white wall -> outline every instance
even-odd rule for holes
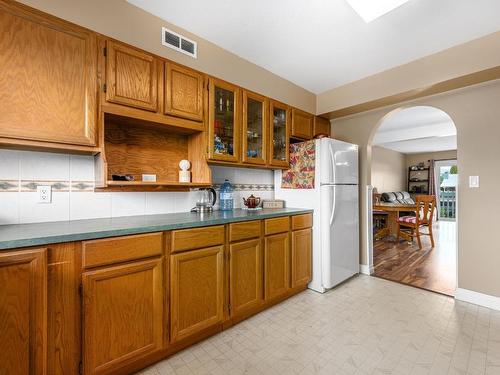
[[[165,213],[189,211],[194,205],[198,195],[197,191],[182,192],[93,192],[94,165],[92,156],[85,156],[0,149],[0,225],[39,222],[83,219]],[[253,194],[265,199],[274,198],[273,171],[223,167],[213,167],[213,184],[222,183],[226,177],[236,186],[235,197],[235,207],[242,207],[241,198]],[[37,203],[36,185],[52,185],[52,203],[48,204]]]

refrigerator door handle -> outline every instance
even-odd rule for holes
[[[331,165],[332,171],[332,182],[335,183],[336,183],[336,170],[335,157],[332,148],[331,144],[329,144],[329,150],[331,161],[332,167]]]
[[[332,202],[332,210],[329,223],[330,223],[330,226],[332,226],[335,214],[336,204],[336,195],[335,186],[332,186],[333,197]]]

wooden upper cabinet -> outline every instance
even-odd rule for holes
[[[8,143],[14,143],[12,139],[48,142],[73,145],[95,146],[97,113],[96,109],[97,81],[97,39],[95,33],[51,16],[46,15],[11,1],[0,1],[0,138],[11,139]]]
[[[151,111],[156,112],[158,107],[158,62],[155,56],[142,51],[111,40],[106,40],[106,100],[110,102]]]
[[[214,78],[209,78],[209,113],[208,136],[208,154],[210,159],[215,160],[229,162],[238,162],[240,159],[240,143],[241,137],[240,130],[240,90],[238,87]]]
[[[269,165],[279,167],[289,167],[289,146],[290,124],[290,110],[288,106],[273,100],[270,100],[270,115],[269,138]]]
[[[171,255],[171,280],[170,285],[171,289],[170,296],[171,318],[171,341],[175,342],[196,334],[223,321],[223,308],[224,304],[223,291],[223,260],[224,246],[218,246]]]
[[[265,299],[270,300],[285,295],[289,288],[289,270],[290,266],[289,259],[289,232],[264,237],[265,238],[264,259],[264,269]]]
[[[132,362],[137,361],[162,349],[165,341],[164,320],[164,292],[162,258],[158,258],[105,268],[82,273],[83,293],[83,364],[84,374],[103,374],[127,365]]]
[[[313,134],[313,128],[314,116],[306,112],[293,108],[292,111],[292,123],[291,138],[297,138],[307,140],[312,138]]]
[[[165,97],[165,114],[203,122],[203,104],[204,78],[203,74],[185,67],[169,62],[165,62]]]
[[[0,373],[12,375],[46,375],[47,336],[47,249],[35,249],[0,253],[0,325],[1,329],[0,352]]]
[[[322,117],[316,116],[315,115],[314,120],[313,137],[314,137],[321,134],[327,135],[329,138],[331,135],[331,125],[329,120]]]
[[[229,264],[230,280],[230,309],[232,317],[237,316],[250,309],[258,306],[263,302],[262,283],[262,263],[261,259],[262,255],[261,244],[261,239],[248,240],[250,241],[238,242],[230,245],[230,260]]]
[[[312,229],[308,228],[308,229],[297,230],[292,232],[291,270],[291,279],[292,287],[298,287],[296,286],[306,285],[310,282],[312,275]]]
[[[243,104],[242,127],[242,150],[243,162],[253,164],[258,164],[263,165],[267,163],[267,132],[269,120],[269,101],[266,97],[244,90],[243,91]]]

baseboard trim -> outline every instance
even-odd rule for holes
[[[360,264],[360,273],[362,274],[369,275],[373,274],[373,267],[367,266],[369,265]]]
[[[466,302],[489,308],[495,310],[500,311],[500,297],[493,296],[461,288],[457,288],[455,294],[455,299]]]

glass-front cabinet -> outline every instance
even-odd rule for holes
[[[232,162],[238,162],[240,153],[240,130],[239,119],[240,91],[238,87],[212,77],[209,82],[209,125],[208,134],[209,158],[213,160]]]
[[[290,115],[290,110],[287,105],[271,100],[270,103],[270,128],[269,157],[269,163],[271,166],[288,167],[289,163],[289,137]]]
[[[268,127],[269,109],[269,102],[266,97],[253,93],[247,91],[243,91],[243,110],[242,133],[242,146],[243,162],[253,164],[265,165],[267,160],[267,149],[266,151],[267,137],[266,130]]]

